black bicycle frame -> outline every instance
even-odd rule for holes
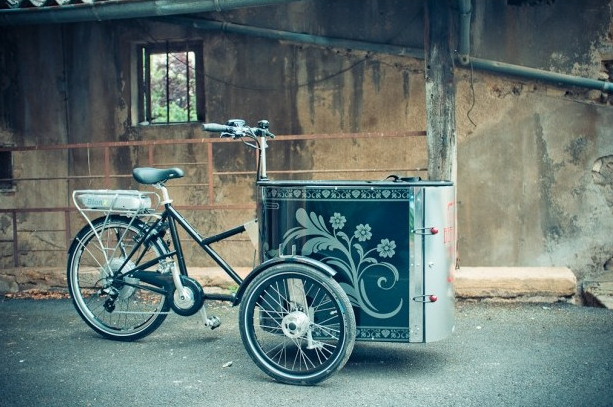
[[[168,295],[168,287],[174,284],[168,278],[155,273],[144,271],[148,268],[156,264],[162,259],[175,255],[180,274],[187,277],[187,269],[178,232],[177,224],[186,231],[189,235],[238,285],[242,283],[242,279],[233,269],[210,245],[246,231],[244,224],[215,235],[203,238],[194,228],[170,203],[166,203],[164,211],[161,216],[149,229],[145,235],[135,245],[120,268],[120,270],[124,267],[140,247],[151,239],[156,237],[155,231],[159,230],[159,225],[168,222],[168,228],[171,234],[174,250],[140,265],[123,274],[119,280],[123,284]],[[130,283],[122,278],[126,275],[136,277],[158,287],[164,286],[164,290]],[[235,302],[235,295],[213,294],[206,294],[207,299]],[[145,253],[144,251],[136,262],[140,260]]]
[[[180,273],[187,276],[187,270],[176,225],[178,223],[201,248],[239,285],[242,283],[242,279],[234,270],[210,245],[246,231],[244,224],[234,228],[209,237],[203,238],[175,208],[168,202],[165,210],[160,221],[164,221],[165,217],[169,219],[169,226],[178,261]]]

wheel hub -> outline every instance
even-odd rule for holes
[[[174,292],[171,298],[171,307],[178,315],[185,316],[190,316],[196,313],[202,308],[204,301],[204,294],[200,285],[196,280],[185,276],[181,276],[181,281],[183,286],[182,290],[175,287]]]
[[[113,258],[100,270],[100,279],[105,282],[105,285],[109,285],[113,284],[113,278],[126,260],[122,258]],[[134,294],[136,288],[129,285],[121,284],[115,284],[115,288],[119,291],[117,297],[125,300]],[[135,268],[135,264],[131,261],[128,261],[121,271],[125,273]],[[132,277],[125,277],[122,281],[132,284],[138,284],[140,280]]]
[[[281,325],[283,332],[286,336],[290,338],[295,339],[299,338],[305,335],[308,330],[310,326],[310,320],[307,314],[301,311],[293,311],[284,317],[282,321]]]
[[[174,292],[173,300],[176,307],[183,310],[188,310],[194,305],[195,301],[195,297],[193,291],[187,287],[183,287],[182,296],[178,289]]]

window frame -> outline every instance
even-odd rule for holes
[[[203,56],[203,46],[201,41],[168,41],[163,43],[152,43],[138,44],[136,49],[138,94],[137,101],[137,122],[141,124],[154,125],[163,125],[186,124],[204,121],[205,114],[204,93]],[[151,94],[150,90],[151,86],[150,57],[151,54],[166,54],[167,58],[170,53],[193,52],[195,59],[195,68],[194,75],[190,75],[190,69],[187,69],[187,73],[186,78],[188,82],[188,87],[191,81],[195,81],[195,88],[196,102],[194,107],[196,111],[196,120],[190,120],[188,115],[188,121],[171,121],[168,113],[165,122],[152,122],[151,117],[152,112],[151,103]],[[167,110],[169,106],[167,102]]]

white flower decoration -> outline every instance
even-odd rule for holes
[[[390,258],[394,256],[395,252],[396,245],[394,241],[389,241],[389,239],[382,239],[380,244],[377,245],[377,253],[378,251],[380,257],[384,258],[388,257]]]
[[[363,242],[370,239],[372,237],[371,228],[368,224],[365,225],[361,224],[356,227],[356,229],[354,235],[354,237],[358,239],[358,241]]]
[[[332,226],[332,228],[336,230],[341,229],[343,228],[346,222],[346,218],[339,213],[334,213],[334,215],[330,218],[330,222]]]

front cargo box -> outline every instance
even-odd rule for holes
[[[285,255],[303,255],[327,264],[337,271],[335,278],[342,286],[354,306],[357,325],[357,341],[428,342],[445,338],[451,334],[454,324],[454,296],[452,280],[455,263],[455,195],[453,185],[449,182],[418,181],[412,182],[307,181],[263,181],[259,183],[260,249],[262,260]]]

